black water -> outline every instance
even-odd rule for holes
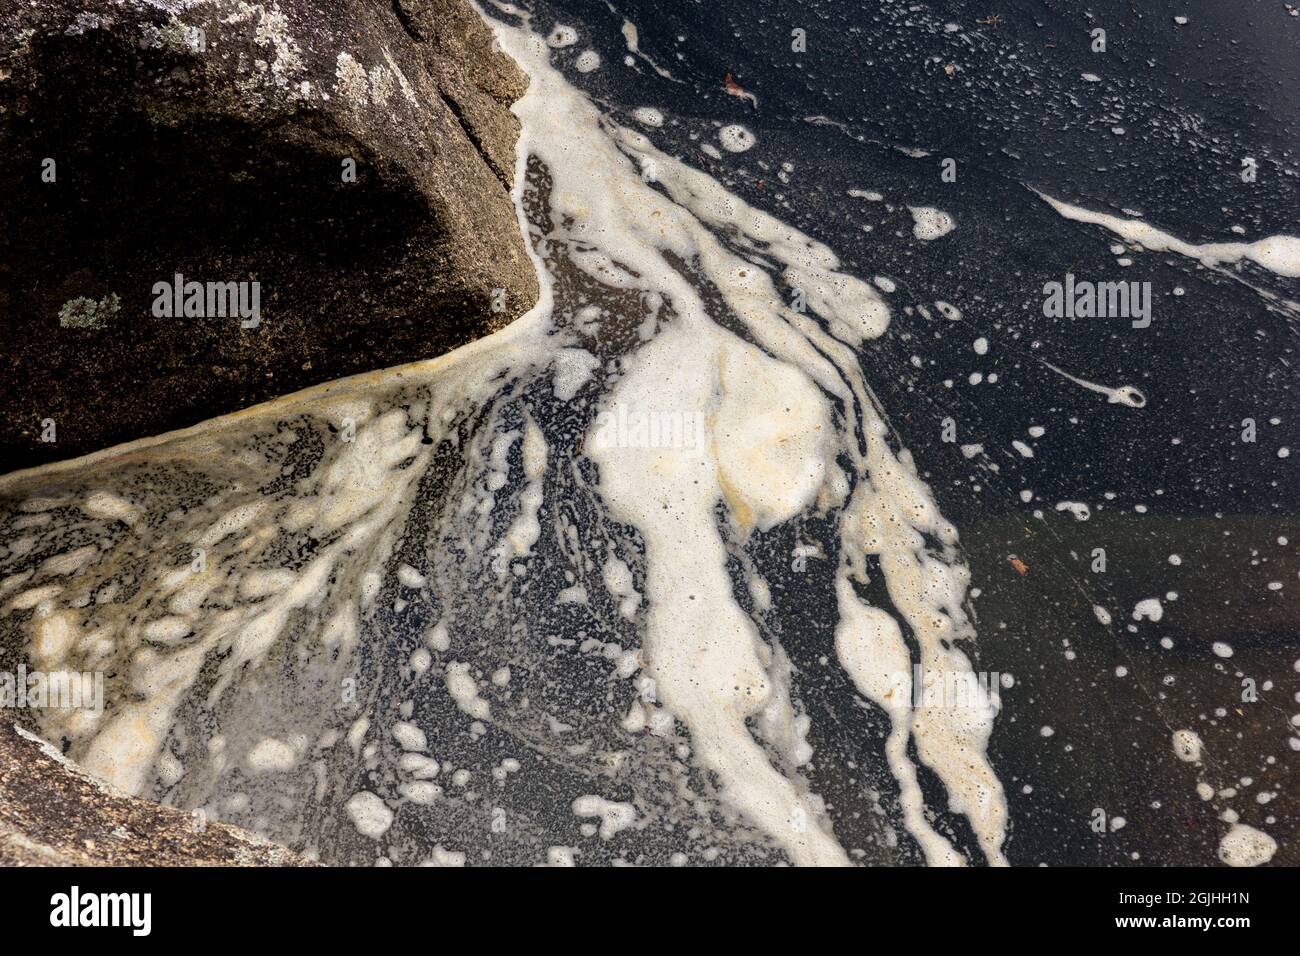
[[[574,25],[581,41],[553,55],[560,65],[593,48],[602,67],[570,78],[627,121],[636,106],[661,108],[668,122],[649,133],[659,147],[709,171],[747,199],[833,247],[853,273],[893,279],[891,331],[865,347],[864,366],[893,426],[929,479],[944,514],[960,528],[974,576],[978,669],[1014,674],[990,749],[1012,809],[1008,856],[1014,864],[1211,864],[1232,813],[1279,841],[1274,863],[1299,863],[1294,713],[1300,712],[1300,481],[1300,398],[1296,393],[1297,309],[1257,292],[1300,302],[1300,283],[1249,265],[1212,271],[1181,255],[1111,250],[1115,235],[1058,217],[1030,188],[1093,210],[1132,213],[1188,242],[1250,241],[1277,233],[1300,235],[1300,21],[1280,3],[973,3],[568,2],[536,8],[536,26]],[[1151,282],[1152,325],[1138,330],[1125,318],[1046,318],[1042,286],[1069,273],[1086,280]],[[956,230],[931,243],[914,240],[908,205],[934,205],[955,217]],[[713,157],[700,150],[727,123],[742,123],[758,137],[750,151]],[[1044,361],[1089,382],[1142,389],[1145,408],[1118,405],[1053,373]],[[1177,760],[1169,736],[1187,727],[1206,741],[1202,765]],[[671,79],[626,49],[623,20],[636,24],[640,47]],[[1136,601],[1161,598],[1162,621],[1133,621]],[[1087,522],[1055,508],[1062,500],[1089,504]],[[933,307],[937,299],[957,305],[964,318],[946,322]],[[883,203],[848,196],[849,189],[880,191]],[[957,444],[942,441],[943,419],[956,422]],[[758,100],[727,95],[726,77]],[[941,178],[943,160],[956,160],[956,181]],[[1092,51],[1096,28],[1106,30],[1106,51]],[[792,50],[794,29],[806,31],[806,50]],[[1091,607],[1106,607],[1114,621],[1103,627]],[[1255,421],[1255,441],[1243,441],[1244,420]],[[1198,781],[1217,792],[1209,801],[1196,795]],[[798,629],[783,638],[798,659]],[[1215,641],[1232,646],[1230,659],[1214,654]],[[1096,548],[1105,550],[1105,571],[1094,571]],[[1242,177],[1244,159],[1254,159],[1253,182]],[[984,446],[969,459],[957,445]]]

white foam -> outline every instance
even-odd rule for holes
[[[445,686],[458,707],[469,716],[478,720],[486,720],[490,715],[490,708],[488,702],[479,696],[477,683],[471,674],[468,664],[460,662],[450,662],[447,667],[445,677]]]
[[[394,814],[379,796],[369,791],[360,791],[352,796],[347,802],[345,807],[357,830],[364,836],[372,840],[380,840],[389,829],[394,819]]]
[[[1146,403],[1146,396],[1135,387],[1128,385],[1120,386],[1114,388],[1087,381],[1069,374],[1056,366],[1044,361],[1042,364],[1059,375],[1089,390],[1106,395],[1109,403],[1126,405],[1135,408],[1143,408]]]
[[[1173,749],[1179,759],[1188,762],[1198,762],[1202,759],[1203,751],[1203,742],[1199,735],[1188,729],[1183,729],[1174,732],[1172,736]]]
[[[845,550],[851,574],[865,578],[862,555],[879,553],[891,594],[933,665],[970,669],[963,655],[944,646],[953,635],[972,633],[959,605],[969,577],[963,566],[937,560],[920,549],[918,527],[955,546],[956,533],[938,514],[926,488],[890,449],[850,345],[884,333],[889,311],[870,286],[840,272],[832,251],[721,189],[717,182],[658,151],[640,134],[616,128],[611,142],[594,107],[573,95],[528,36],[501,26],[502,44],[523,63],[533,82],[516,109],[524,120],[526,149],[543,157],[556,175],[561,209],[581,222],[584,234],[604,236],[607,256],[634,269],[648,286],[673,301],[680,319],[633,355],[609,403],[651,408],[665,391],[687,406],[708,409],[712,438],[704,448],[613,448],[588,439],[588,453],[600,466],[602,495],[616,515],[639,528],[646,544],[648,614],[645,652],[662,700],[690,729],[697,758],[717,775],[723,794],[783,845],[797,862],[845,862],[844,852],[823,828],[819,809],[772,767],[744,726],[745,715],[759,712],[771,691],[753,624],[734,602],[713,511],[714,502],[725,500],[739,534],[789,519],[819,494],[834,446],[856,459],[876,490],[862,482],[845,519]],[[948,787],[951,803],[970,818],[987,856],[998,863],[1006,819],[1002,791],[982,754],[992,718],[948,711],[913,715],[910,730],[921,757]],[[697,260],[766,355],[713,324],[697,294],[663,259],[660,250]],[[785,280],[807,292],[808,305],[829,322],[830,332],[784,307],[765,271],[719,245],[710,227],[728,230],[735,247],[760,251],[784,267]],[[865,421],[833,429],[823,393],[862,407]],[[653,158],[659,185],[678,206],[641,182],[639,164]],[[920,214],[921,221],[947,232],[948,216]],[[865,435],[867,452],[846,437],[847,428]]]
[[[1091,510],[1087,504],[1082,502],[1068,501],[1057,502],[1055,507],[1057,511],[1069,511],[1077,521],[1086,521],[1090,519],[1091,515]]]
[[[286,772],[294,767],[297,761],[297,756],[293,748],[284,742],[274,738],[265,738],[249,750],[245,759],[249,768],[258,773],[275,772]]]
[[[653,69],[659,75],[667,79],[675,79],[667,69],[663,68],[651,57],[639,48],[639,30],[634,23],[625,19],[622,25],[621,31],[630,54],[640,59]]]
[[[985,754],[994,708],[916,707],[883,695],[876,681],[884,664],[974,675],[958,644],[976,636],[963,608],[969,581],[957,538],[906,451],[897,448],[859,362],[858,346],[887,332],[890,310],[873,287],[844,271],[833,251],[610,119],[552,67],[546,38],[494,23],[499,42],[531,76],[528,92],[514,107],[522,122],[514,195],[522,233],[528,157],[544,162],[552,178],[550,219],[564,225],[553,246],[571,245],[568,262],[595,285],[671,305],[619,359],[622,377],[599,403],[654,410],[670,395],[681,411],[701,415],[704,441],[669,447],[627,447],[571,432],[554,449],[528,414],[503,425],[496,404],[509,382],[549,376],[557,399],[579,402],[600,363],[554,320],[555,295],[546,266],[530,243],[541,286],[536,309],[499,333],[431,362],[333,383],[191,429],[0,481],[25,487],[55,477],[79,487],[97,519],[125,521],[161,555],[208,534],[207,568],[192,575],[164,568],[194,627],[176,647],[146,648],[112,605],[41,617],[51,654],[94,644],[87,635],[110,628],[109,657],[138,692],[95,729],[69,727],[58,714],[42,715],[54,737],[67,731],[85,765],[140,793],[179,708],[210,667],[209,706],[246,675],[301,650],[350,664],[395,584],[422,589],[439,578],[396,559],[407,517],[444,441],[462,445],[465,471],[446,515],[466,556],[510,558],[498,571],[503,592],[523,573],[542,530],[561,529],[543,503],[562,453],[596,463],[601,506],[644,541],[643,593],[600,552],[582,558],[602,563],[659,697],[641,713],[651,734],[672,735],[675,719],[690,732],[681,748],[715,781],[721,799],[796,863],[848,863],[821,800],[794,767],[808,758],[807,729],[793,709],[790,662],[737,600],[727,565],[755,534],[809,513],[835,514],[836,657],[856,686],[890,716],[889,769],[900,782],[905,826],[931,862],[960,864],[963,855],[929,823],[915,758],[931,769],[991,863],[1004,863],[1006,800]],[[516,704],[501,684],[484,699],[476,674],[501,665],[476,662],[460,616],[440,608],[419,663],[426,670],[455,643],[458,660],[444,663],[443,685],[458,708],[476,724]],[[221,479],[222,495],[170,525],[173,504],[117,488],[122,465],[154,455]],[[350,438],[329,438],[310,477],[272,494],[255,491],[281,479],[280,461],[257,447],[286,421],[329,424]],[[366,789],[347,799],[346,810],[362,834],[377,841],[388,831],[394,813],[381,795]],[[373,760],[379,747],[362,715],[345,737],[358,760]],[[299,534],[321,543],[301,565],[286,563],[273,548]],[[33,606],[69,600],[61,583],[22,581]],[[870,579],[883,580],[891,609],[871,607],[857,593]],[[707,303],[678,263],[689,260],[721,297]],[[435,788],[406,779],[400,792],[411,803],[435,799]],[[951,218],[914,212],[922,232],[951,229]],[[78,575],[112,577],[113,558],[80,566]],[[803,292],[808,311],[788,307],[783,285]],[[513,448],[520,449],[524,481],[510,484]],[[560,30],[551,43],[569,47],[578,37]],[[420,743],[415,734],[392,728],[402,745]],[[232,447],[241,455],[236,472],[222,457]],[[450,785],[467,786],[470,772],[458,768]],[[657,168],[653,185],[640,175],[647,161]],[[636,53],[636,28],[624,32]]]
[[[733,124],[723,127],[719,132],[719,140],[724,149],[734,153],[746,152],[756,143],[756,138],[752,132],[745,127],[737,124]]]
[[[1137,602],[1132,613],[1133,619],[1139,621],[1146,619],[1156,623],[1163,618],[1163,606],[1158,598],[1149,598]]]
[[[955,227],[955,222],[950,215],[934,207],[922,206],[908,206],[914,221],[913,235],[918,239],[925,241],[933,241],[951,232]]]
[[[1277,843],[1271,836],[1253,827],[1240,823],[1234,823],[1226,834],[1221,839],[1218,852],[1219,858],[1226,864],[1233,867],[1253,867],[1263,865],[1271,860],[1277,849]]]
[[[654,128],[658,128],[662,126],[664,122],[664,118],[663,114],[660,110],[649,107],[639,107],[634,110],[632,115],[636,121],[646,126]]]
[[[573,27],[562,24],[556,24],[547,38],[548,45],[554,48],[562,48],[570,46],[576,43],[578,39],[578,33]]]
[[[1208,268],[1218,268],[1225,264],[1248,260],[1279,275],[1293,278],[1300,277],[1300,237],[1278,234],[1247,243],[1236,242],[1195,244],[1187,242],[1154,227],[1140,219],[1127,219],[1110,214],[1092,211],[1060,201],[1040,192],[1040,196],[1061,215],[1073,220],[1102,226],[1128,242],[1156,252],[1172,252],[1199,261]]]
[[[637,816],[635,808],[632,804],[608,800],[597,795],[583,795],[573,801],[572,808],[574,814],[580,817],[598,817],[601,821],[599,828],[599,834],[602,840],[610,840],[619,833],[635,824]]]

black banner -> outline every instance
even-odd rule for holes
[[[129,944],[150,940],[198,942],[207,933],[245,932],[272,945],[365,942],[426,926],[441,926],[449,933],[484,929],[495,942],[506,938],[554,942],[556,934],[589,937],[594,928],[624,938],[654,924],[710,923],[729,944],[776,921],[798,930],[816,913],[865,940],[905,928],[906,935],[984,932],[994,923],[1007,933],[1046,931],[1071,940],[1114,939],[1183,940],[1195,934],[1227,945],[1258,932],[1277,933],[1293,925],[1295,873],[1280,869],[1017,869],[1001,871],[886,869],[845,871],[627,869],[562,873],[495,869],[64,869],[0,870],[0,907],[7,940],[13,945],[33,936],[98,936]],[[757,901],[768,911],[755,922]]]

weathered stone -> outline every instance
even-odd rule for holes
[[[518,124],[508,108],[526,81],[465,0],[280,0],[264,4],[146,0],[0,0],[0,350],[0,471],[35,464],[190,424],[325,380],[437,355],[508,323],[532,305],[538,290],[510,198]],[[152,313],[153,285],[180,272],[188,282],[260,282],[260,325],[249,329],[230,317],[161,318]],[[56,442],[41,442],[42,421],[54,420]],[[348,158],[356,162],[356,182],[343,181]]]
[[[217,822],[205,822],[200,816],[123,795],[64,761],[53,748],[20,731],[8,720],[0,722],[0,866],[59,866],[132,865],[173,866],[232,865],[293,866],[307,863],[299,855],[243,830]]]

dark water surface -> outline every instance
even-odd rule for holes
[[[547,293],[534,315],[445,359],[348,379],[128,449],[0,481],[0,661],[109,671],[104,722],[39,715],[37,728],[72,757],[139,794],[239,824],[330,863],[921,863],[1145,865],[1299,861],[1296,767],[1300,757],[1300,407],[1295,388],[1300,262],[1282,241],[1268,269],[1226,247],[1212,254],[1185,246],[1297,235],[1299,22],[1282,4],[1002,4],[567,3],[532,6],[534,30],[563,29],[549,52],[502,30],[535,70],[534,92],[519,104],[529,156],[520,204]],[[980,720],[900,705],[880,680],[900,660],[965,675],[972,669],[1002,685],[985,764]],[[1050,282],[1149,283],[1149,316],[1065,317],[1045,307]],[[711,446],[602,439],[600,416],[625,409],[711,430]],[[1117,236],[1135,218],[1175,238]],[[835,251],[836,268],[790,226]],[[1107,225],[1081,221],[1082,209],[1120,217]]]
[[[556,54],[557,63],[593,47],[603,66],[572,80],[617,111],[650,105],[666,113],[664,128],[646,131],[660,147],[707,169],[744,197],[830,245],[856,275],[886,275],[898,285],[890,333],[865,347],[868,379],[962,537],[977,589],[978,669],[1015,674],[990,746],[1012,808],[1007,854],[1014,864],[1211,864],[1228,810],[1278,839],[1277,863],[1299,863],[1294,713],[1300,710],[1300,485],[1295,476],[1300,441],[1295,308],[1263,299],[1246,282],[1295,302],[1300,283],[1249,265],[1217,273],[1184,256],[1125,250],[1126,268],[1110,250],[1115,235],[1056,215],[1030,188],[1089,209],[1135,215],[1189,242],[1237,241],[1300,232],[1300,21],[1279,4],[1155,3],[651,3],[556,3],[551,17],[580,28],[581,42]],[[1153,323],[1137,330],[1124,318],[1046,318],[1042,286],[1067,274],[1096,281],[1151,282]],[[953,215],[957,229],[932,243],[913,242],[908,205],[933,205]],[[1051,372],[1044,361],[1094,384],[1134,385],[1148,398],[1141,410],[1114,403]],[[698,148],[733,121],[756,133],[754,148],[714,160]],[[1177,760],[1168,738],[1180,728],[1194,729],[1206,743],[1204,768]],[[629,53],[620,27],[634,22],[640,46],[671,78]],[[983,445],[971,459],[941,438],[941,420],[952,416],[960,443]],[[1132,620],[1136,602],[1156,596],[1164,607],[1160,622]],[[1090,827],[1097,807],[1127,822],[1100,834]],[[939,298],[962,309],[961,322],[944,322],[932,305]],[[1089,521],[1055,509],[1062,500],[1089,504]],[[941,161],[957,160],[956,182],[941,181]],[[806,30],[806,52],[791,51],[794,28]],[[1106,30],[1106,52],[1091,51],[1095,28]],[[852,189],[879,191],[883,203],[848,196]],[[727,74],[758,103],[726,92]],[[1242,442],[1244,419],[1256,421],[1256,442]],[[1106,551],[1106,571],[1092,571],[1096,547]],[[1255,160],[1255,181],[1241,178],[1245,157]],[[1194,790],[1199,779],[1217,792],[1208,802]],[[1101,626],[1092,605],[1108,608],[1113,622]],[[902,309],[910,297],[934,318]],[[1233,657],[1216,656],[1214,642],[1229,644]]]

